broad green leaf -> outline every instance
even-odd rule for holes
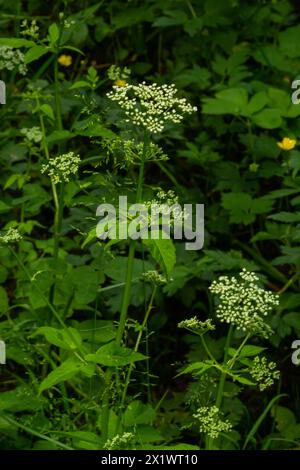
[[[243,347],[239,354],[239,357],[243,358],[244,357],[248,357],[255,356],[259,354],[264,350],[267,349],[262,347],[251,345],[247,345]],[[233,348],[229,348],[229,353],[232,357],[236,354],[237,350]]]
[[[127,426],[133,426],[139,424],[149,424],[153,422],[156,414],[153,408],[148,404],[143,404],[140,400],[135,400],[130,403],[124,413],[123,417],[124,425]]]
[[[14,48],[27,47],[31,47],[35,46],[35,43],[33,41],[25,39],[19,38],[2,38],[1,36],[0,41],[0,46],[6,46]]]
[[[83,368],[85,366],[82,362],[77,359],[72,357],[68,359],[50,373],[41,383],[39,387],[39,394],[43,392],[43,391],[52,387],[55,385],[70,379],[80,372]]]
[[[113,367],[113,366],[117,367],[119,366],[121,367],[138,361],[145,360],[147,357],[140,353],[134,351],[134,350],[124,347],[118,346],[114,341],[99,348],[96,353],[86,355],[85,358],[88,361],[95,362],[105,366]]]
[[[50,105],[46,104],[42,104],[40,107],[40,109],[49,119],[54,120],[54,114],[53,110]]]
[[[148,248],[152,256],[155,260],[163,269],[167,277],[170,278],[174,268],[176,261],[176,255],[174,243],[171,239],[142,239],[142,241]]]
[[[67,130],[56,130],[47,136],[46,141],[47,144],[52,144],[58,142],[62,142],[70,139],[76,135]],[[52,114],[50,111],[50,115],[53,116],[53,112],[51,108]],[[52,116],[51,119],[53,119]]]
[[[81,337],[79,333],[76,329],[69,327],[66,329],[61,329],[50,327],[40,327],[35,333],[35,335],[39,334],[43,334],[49,343],[68,350],[76,350],[81,344]]]
[[[24,62],[27,64],[28,64],[39,59],[41,57],[49,52],[48,48],[38,45],[29,49],[26,53],[24,58]]]
[[[279,48],[287,57],[294,58],[300,57],[300,25],[290,27],[283,31],[279,33]]]
[[[52,23],[54,24],[51,24],[48,30],[50,43],[51,43],[51,46],[55,45],[59,38],[59,31],[58,27],[56,23]]]
[[[257,125],[265,129],[274,129],[280,127],[282,124],[282,120],[280,111],[277,109],[265,109],[255,114],[251,117],[252,121]]]
[[[38,410],[41,406],[41,400],[36,396],[36,392],[30,386],[22,385],[8,391],[3,391],[0,395],[0,411],[4,411],[4,410],[16,412],[23,411],[34,411]]]
[[[203,113],[208,114],[230,114],[239,115],[244,113],[248,102],[248,94],[245,88],[230,88],[229,89],[223,90],[217,93],[215,98],[209,98],[204,100],[204,104],[202,109]]]

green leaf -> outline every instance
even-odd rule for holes
[[[10,210],[10,206],[9,206],[2,201],[0,201],[0,212],[6,212]]]
[[[88,361],[95,362],[105,366],[113,367],[122,366],[128,365],[138,361],[145,360],[147,357],[140,353],[134,351],[134,350],[116,345],[114,341],[99,348],[96,353],[86,355],[85,358]]]
[[[282,120],[280,110],[276,109],[265,109],[254,115],[251,118],[254,123],[260,127],[267,129],[274,129],[280,127],[282,124]]]
[[[246,113],[250,115],[251,115],[259,111],[263,108],[265,107],[268,102],[268,96],[266,92],[264,91],[260,91],[253,96],[246,107]]]
[[[152,256],[163,269],[168,279],[170,278],[174,268],[176,261],[176,255],[175,248],[174,244],[171,239],[142,239],[142,242],[148,247],[150,252]]]
[[[148,404],[143,404],[140,400],[135,400],[130,403],[127,408],[123,416],[125,426],[133,426],[139,424],[150,424],[154,421],[156,413],[152,407]]]
[[[217,93],[215,98],[209,98],[204,100],[204,104],[202,109],[203,113],[210,114],[227,114],[242,115],[245,111],[248,101],[248,95],[247,91],[243,88],[228,88],[230,89],[223,90]]]
[[[4,411],[4,410],[16,412],[23,411],[37,411],[41,406],[41,400],[36,396],[36,392],[30,387],[25,385],[22,385],[9,391],[3,391],[0,395],[0,411]]]
[[[264,350],[267,349],[262,347],[251,345],[247,345],[243,347],[239,354],[239,357],[248,357],[255,356],[259,354]],[[229,348],[229,354],[233,357],[235,354],[237,350],[233,348]]]
[[[26,53],[24,58],[24,62],[27,64],[37,60],[44,55],[49,52],[48,48],[38,45],[29,49]]]
[[[0,38],[0,46],[6,46],[14,48],[27,47],[31,47],[35,46],[35,43],[33,41],[20,38]]]
[[[58,40],[59,38],[59,31],[58,27],[56,23],[52,23],[54,24],[51,24],[48,30],[49,38],[49,40],[51,44],[51,46],[54,46]]]
[[[56,130],[47,136],[46,141],[47,144],[52,144],[58,142],[62,142],[70,139],[76,135],[67,130]],[[53,115],[53,111],[51,110],[52,111],[52,115]]]
[[[294,58],[300,57],[300,27],[299,25],[293,26],[279,33],[279,48],[287,57]]]
[[[69,88],[71,90],[81,88],[91,88],[91,84],[90,83],[86,81],[81,80],[76,82]]]
[[[77,359],[72,357],[68,359],[50,373],[41,383],[39,387],[39,394],[45,390],[50,388],[57,384],[65,381],[70,379],[82,370],[85,365]]]
[[[47,327],[45,326],[38,329],[34,335],[43,334],[49,343],[57,346],[64,349],[71,350],[76,350],[81,344],[81,337],[79,333],[76,329],[69,327],[65,329],[59,329],[51,327]]]
[[[49,119],[54,120],[54,114],[52,109],[50,105],[46,104],[42,104],[40,107],[40,109]]]

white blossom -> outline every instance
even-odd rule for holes
[[[26,138],[30,141],[37,143],[41,141],[43,136],[40,127],[34,126],[36,127],[28,128],[23,128],[20,130],[21,134],[25,135]]]
[[[4,235],[0,236],[0,242],[4,244],[7,244],[21,241],[22,240],[22,236],[17,229],[11,228],[9,229],[8,229]]]
[[[280,303],[277,295],[260,287],[258,283],[259,279],[256,275],[243,269],[239,275],[239,279],[235,277],[221,276],[217,281],[213,281],[210,287],[211,292],[217,295],[219,299],[219,303],[216,310],[216,316],[223,322],[235,325],[240,329],[252,334],[259,334],[263,336],[269,336],[272,332],[271,328],[266,324],[263,317],[267,316],[272,309]]]
[[[121,108],[125,111],[126,121],[145,128],[153,133],[159,133],[163,131],[166,123],[181,123],[185,114],[190,114],[198,109],[190,105],[185,98],[179,98],[175,96],[177,92],[175,85],[169,85],[165,84],[161,86],[155,83],[148,85],[143,82],[137,85],[127,84],[121,87],[117,86],[113,86],[113,90],[107,94],[108,98],[118,103]]]
[[[103,447],[104,450],[128,450],[128,446],[130,446],[134,437],[134,433],[126,432],[121,435],[117,435],[111,439],[107,440]]]
[[[27,72],[27,68],[24,62],[24,54],[18,49],[13,48],[8,46],[0,46],[0,70],[6,69],[7,70],[12,71],[16,69],[18,70],[20,74],[25,75]]]
[[[229,432],[232,428],[232,424],[228,420],[224,421],[221,419],[221,415],[220,411],[218,407],[214,406],[208,407],[205,406],[198,408],[197,412],[192,416],[200,421],[200,432],[205,434],[211,438],[214,439],[218,438],[221,432]]]
[[[44,164],[41,169],[41,173],[46,173],[50,177],[54,184],[61,182],[66,182],[70,181],[71,175],[77,174],[80,162],[81,161],[79,156],[74,154],[74,152],[68,152],[70,153],[60,155],[60,156],[50,159],[47,164]]]
[[[250,371],[251,376],[258,382],[259,388],[262,391],[274,384],[274,380],[278,380],[280,377],[280,372],[276,368],[276,364],[273,362],[267,362],[266,357],[255,357],[252,363]]]

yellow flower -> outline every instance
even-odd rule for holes
[[[115,86],[121,87],[125,87],[127,84],[126,80],[122,79],[117,79],[114,83]]]
[[[277,142],[277,145],[283,150],[287,151],[291,150],[295,147],[297,142],[295,139],[291,139],[287,137],[284,137],[281,142]]]
[[[72,56],[68,55],[63,55],[65,54],[61,55],[58,59],[59,64],[63,66],[68,67],[72,64]]]

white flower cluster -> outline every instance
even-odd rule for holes
[[[188,330],[191,330],[198,334],[203,334],[207,332],[207,331],[211,331],[215,330],[215,325],[213,325],[212,320],[208,319],[203,322],[199,320],[198,320],[196,316],[192,317],[192,318],[181,321],[178,325],[179,328],[184,328]]]
[[[60,155],[60,156],[50,159],[48,163],[43,165],[41,169],[41,173],[46,173],[50,177],[54,184],[61,182],[66,182],[70,181],[71,175],[77,174],[79,166],[81,161],[79,156],[74,154],[74,152],[68,152],[70,153]]]
[[[170,190],[166,192],[160,189],[157,193],[155,198],[145,203],[147,207],[151,210],[151,214],[154,216],[157,214],[171,215],[171,221],[170,219],[171,224],[176,220],[182,220],[186,219],[187,215],[185,210],[183,210],[179,204],[179,200],[177,196],[174,191]]]
[[[17,229],[11,228],[7,230],[7,231],[4,235],[0,236],[0,243],[6,244],[18,242],[22,240],[22,236]]]
[[[21,25],[21,29],[20,34],[26,36],[32,37],[34,39],[38,39],[39,37],[39,28],[36,22],[36,20],[31,20],[33,21],[29,22],[26,19],[22,21]]]
[[[24,62],[24,55],[19,49],[15,49],[11,47],[7,46],[0,46],[0,70],[6,69],[10,71],[17,69],[21,75],[25,75],[27,72],[27,68]]]
[[[152,283],[157,286],[166,284],[167,283],[167,279],[162,275],[155,270],[150,270],[142,274],[142,278],[146,281]]]
[[[264,321],[263,317],[267,315],[273,308],[279,304],[278,295],[264,289],[258,285],[259,278],[253,273],[244,269],[239,274],[239,280],[235,277],[221,276],[217,281],[213,281],[210,287],[211,292],[219,297],[220,302],[217,306],[216,313],[217,317],[223,322],[232,324],[245,331],[252,334],[258,334],[266,337],[273,333],[271,329]]]
[[[211,438],[214,439],[218,438],[221,432],[229,432],[232,428],[232,424],[228,420],[224,421],[221,419],[220,414],[219,408],[215,406],[207,407],[203,406],[203,407],[198,408],[197,412],[192,416],[200,421],[200,432],[205,434]]]
[[[197,108],[190,105],[185,98],[179,98],[175,96],[177,92],[175,85],[165,85],[160,86],[155,83],[148,85],[144,82],[136,85],[128,84],[121,87],[117,86],[113,86],[113,90],[107,94],[108,98],[118,103],[121,108],[125,111],[126,121],[145,128],[152,133],[159,133],[163,131],[166,123],[180,123],[183,119],[184,115],[197,111]]]
[[[103,450],[128,450],[128,448],[132,443],[133,437],[134,439],[134,434],[129,432],[126,432],[121,435],[117,435],[111,439],[107,440],[103,447]]]
[[[267,362],[266,357],[255,357],[252,364],[250,371],[251,376],[258,382],[260,391],[262,391],[274,384],[274,380],[278,380],[280,377],[280,372],[278,371],[274,362]]]
[[[21,134],[25,135],[26,138],[30,141],[37,143],[41,141],[42,139],[42,132],[40,128],[41,127],[34,126],[36,127],[28,128],[23,128],[20,130]]]

